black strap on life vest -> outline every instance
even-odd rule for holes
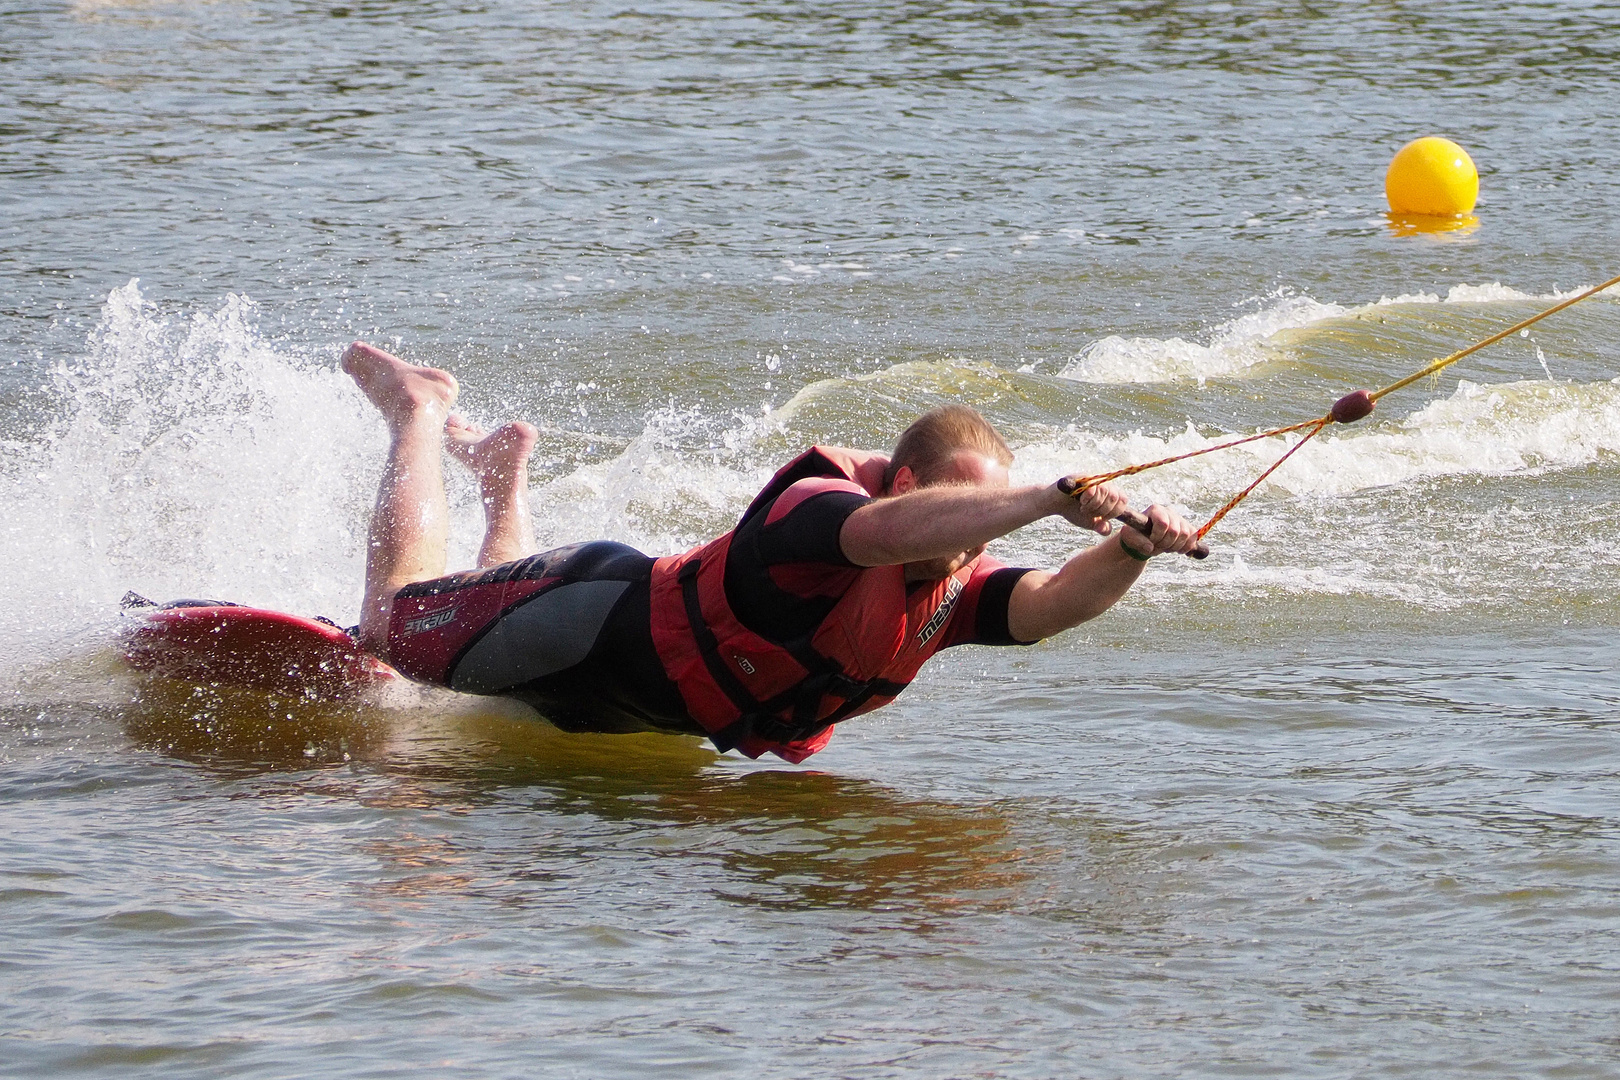
[[[750,736],[785,744],[813,737],[859,710],[874,696],[896,696],[907,684],[878,679],[863,682],[849,677],[835,661],[816,652],[804,641],[781,645],[810,674],[765,702],[757,699],[725,663],[716,637],[702,614],[697,579],[702,560],[692,559],[678,573],[685,613],[700,655],[711,677],[741,714],[737,720],[709,736],[722,753],[731,749]],[[822,698],[829,695],[844,698],[844,704],[827,717],[817,716]],[[791,709],[791,719],[784,720],[780,713]]]

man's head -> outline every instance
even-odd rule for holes
[[[898,488],[926,487],[938,483],[973,483],[974,479],[959,475],[964,455],[981,457],[1005,471],[1013,460],[1013,454],[1000,434],[974,409],[961,405],[946,405],[931,410],[920,417],[903,432],[896,445],[884,478],[885,490],[892,494],[902,493]],[[908,469],[911,475],[909,482],[901,478],[901,473]]]
[[[945,405],[923,414],[900,436],[885,474],[885,494],[900,495],[919,488],[945,484],[997,487],[1007,487],[1013,454],[1000,434],[974,409],[960,405]],[[983,546],[950,557],[906,564],[907,580],[935,580],[950,575],[982,553]]]

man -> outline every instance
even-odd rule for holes
[[[390,449],[370,529],[361,645],[419,681],[528,701],[564,730],[593,731],[674,730],[706,735],[720,748],[801,761],[827,744],[834,724],[893,700],[934,652],[957,644],[1027,645],[1099,615],[1126,593],[1153,554],[1192,551],[1196,531],[1172,511],[1151,506],[1147,533],[1128,528],[1072,558],[1056,573],[1006,567],[983,555],[985,543],[1043,517],[1056,516],[1107,537],[1128,500],[1110,484],[1067,495],[1055,486],[1010,487],[1011,452],[997,432],[972,409],[952,405],[926,413],[901,436],[892,458],[835,448],[813,447],[776,474],[731,532],[690,552],[655,560],[625,545],[600,540],[536,554],[525,493],[535,428],[513,422],[488,435],[450,413],[458,390],[454,377],[357,342],[344,353],[343,366],[389,423]],[[444,447],[476,473],[488,524],[476,570],[445,577],[448,512],[440,464]]]

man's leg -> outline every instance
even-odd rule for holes
[[[507,423],[491,434],[452,415],[446,427],[446,448],[477,476],[486,519],[486,531],[477,564],[480,569],[532,555],[537,550],[528,500],[528,461],[539,432],[524,422]]]
[[[390,448],[369,530],[365,591],[360,627],[361,646],[386,660],[389,619],[395,592],[405,584],[445,574],[448,512],[441,468],[442,445],[448,414],[459,389],[454,378],[445,371],[410,364],[359,341],[346,351],[340,364],[381,412],[390,430]]]

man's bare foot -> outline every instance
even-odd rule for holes
[[[520,421],[504,424],[492,434],[454,414],[449,417],[446,427],[446,450],[476,475],[487,495],[490,489],[510,484],[526,474],[528,460],[538,437],[538,430],[531,425]]]
[[[486,521],[486,531],[477,562],[481,569],[531,555],[536,549],[528,498],[528,461],[539,432],[528,423],[514,422],[503,425],[491,434],[456,415],[451,415],[445,425],[445,446],[449,453],[472,471],[478,480]]]
[[[447,372],[429,367],[411,365],[373,346],[357,341],[350,345],[342,357],[341,368],[352,377],[369,399],[376,405],[392,428],[398,428],[427,411],[442,423],[460,390],[455,378]]]

